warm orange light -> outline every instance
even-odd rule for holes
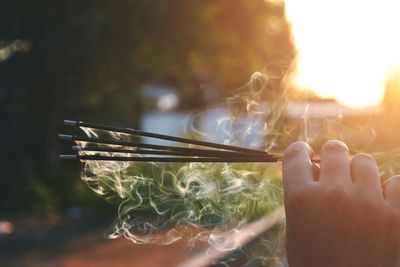
[[[286,0],[286,13],[289,21],[292,25],[292,29],[298,53],[296,71],[294,81],[299,87],[311,89],[323,97],[336,97],[341,103],[355,107],[361,107],[378,104],[382,97],[387,73],[400,64],[400,0],[382,0],[378,1],[360,0],[340,0],[332,1],[310,0]]]

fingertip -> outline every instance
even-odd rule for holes
[[[365,168],[368,167],[369,167],[370,170],[371,168],[375,170],[374,174],[380,175],[379,174],[378,166],[376,161],[371,155],[363,153],[358,153],[352,158],[350,163],[353,171],[354,170],[357,171],[357,168],[365,172]]]
[[[348,152],[349,152],[349,149],[347,145],[343,142],[339,140],[330,140],[326,142],[325,143],[322,147],[321,151],[321,155],[324,151],[329,152],[343,151],[344,150]]]
[[[284,155],[284,161],[298,156],[299,154],[308,153],[309,157],[312,158],[313,151],[312,150],[311,146],[307,143],[303,141],[298,141],[291,143],[286,149]]]
[[[289,193],[295,189],[303,186],[314,180],[313,170],[311,161],[312,155],[312,151],[310,146],[306,143],[302,141],[297,141],[288,146],[285,152],[283,162],[283,176],[285,193]]]
[[[378,195],[382,197],[381,183],[380,180],[379,169],[377,164],[375,160],[370,154],[359,153],[353,157],[350,164],[352,181],[357,185],[365,192],[371,195],[372,194]]]
[[[338,183],[342,183],[342,184],[351,182],[350,165],[350,159],[349,150],[347,146],[344,142],[337,140],[328,140],[323,146],[321,150],[321,166],[320,181],[323,182]]]
[[[400,175],[396,175],[388,179],[382,184],[383,192],[384,197],[389,204],[400,212]]]
[[[382,188],[385,196],[385,198],[387,194],[392,192],[392,190],[395,190],[400,193],[400,175],[396,175],[386,179],[382,184]],[[400,195],[399,196],[400,198]]]

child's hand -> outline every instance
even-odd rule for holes
[[[350,161],[348,147],[340,141],[329,141],[322,147],[320,168],[316,165],[311,163],[312,152],[309,146],[303,142],[295,142],[288,147],[285,153],[283,164],[283,170],[287,227],[287,257],[291,267],[314,266],[322,267],[335,266],[363,267],[400,266],[399,256],[400,246],[400,176],[392,177],[381,186],[377,164],[373,158],[368,155],[358,154]]]

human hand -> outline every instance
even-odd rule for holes
[[[312,154],[311,148],[305,143],[299,141],[290,145],[285,152],[283,163],[283,170],[285,201],[287,245],[287,256],[290,267],[314,266],[323,267],[336,266],[362,267],[400,266],[399,258],[400,244],[400,176],[394,176],[381,185],[377,164],[371,156],[363,154],[358,154],[350,161],[348,147],[340,141],[328,141],[321,150],[321,162],[320,167],[311,162]]]

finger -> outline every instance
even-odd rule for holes
[[[313,181],[313,175],[311,157],[312,159],[312,151],[310,147],[306,142],[298,141],[293,143],[286,149],[283,160],[283,172],[284,186],[285,192],[289,192],[294,189],[301,187]]]
[[[382,196],[381,184],[380,179],[379,170],[376,161],[370,155],[364,154],[358,154],[351,160],[351,176],[354,183],[360,187],[362,191],[371,194]]]
[[[349,152],[347,146],[343,142],[335,140],[330,140],[324,144],[321,151],[320,178],[320,182],[339,183],[346,183],[351,181],[350,171]]]
[[[382,184],[384,196],[389,205],[396,209],[400,212],[400,177],[399,175],[391,177]]]

